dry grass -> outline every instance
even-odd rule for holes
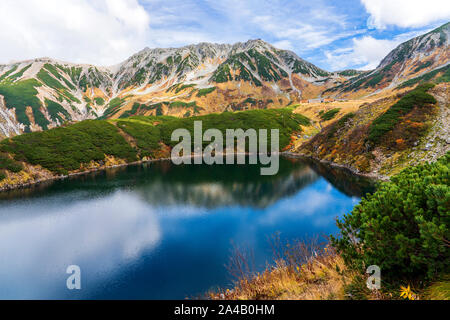
[[[423,294],[423,299],[428,300],[450,300],[450,275],[448,275],[442,280],[434,283],[425,290]]]
[[[345,286],[351,282],[355,275],[354,273],[347,270],[343,260],[334,250],[327,247],[320,252],[313,255],[303,264],[298,265],[292,264],[292,261],[287,261],[282,259],[277,261],[276,266],[269,269],[250,278],[241,278],[237,283],[235,289],[231,290],[221,291],[209,294],[209,298],[220,300],[334,300],[341,300],[345,298]]]

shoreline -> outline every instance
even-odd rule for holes
[[[32,182],[20,184],[9,186],[0,187],[0,193],[15,190],[24,189],[46,183],[54,181],[62,180],[74,177],[85,175],[92,173],[101,172],[110,169],[126,167],[134,165],[140,165],[146,163],[151,163],[155,162],[168,161],[172,158],[161,158],[159,159],[143,160],[127,163],[109,166],[105,166],[101,167],[80,172],[72,173],[65,175],[59,176],[55,176],[48,178],[36,180]]]
[[[391,177],[383,175],[374,173],[363,173],[352,167],[345,165],[336,163],[331,161],[325,160],[312,156],[300,153],[294,153],[290,152],[286,151],[288,152],[283,152],[279,154],[293,158],[302,159],[300,158],[308,159],[319,162],[323,164],[325,164],[335,168],[345,169],[355,175],[383,182],[389,181]]]
[[[166,161],[171,161],[171,157],[167,158],[163,158],[147,160],[143,160],[127,163],[109,166],[105,166],[84,171],[81,172],[71,173],[67,175],[55,176],[48,178],[36,180],[32,182],[14,185],[8,185],[0,188],[0,193],[16,190],[24,189],[55,181],[61,180],[103,171],[110,169],[126,167],[134,165],[141,165],[147,163],[152,163]],[[379,181],[388,181],[389,177],[376,174],[368,174],[362,173],[353,168],[347,166],[324,160],[319,159],[314,157],[299,153],[285,152],[279,152],[280,155],[292,158],[301,159],[307,159],[319,162],[335,168],[345,169],[355,175]],[[192,159],[196,156],[194,155],[187,157]]]

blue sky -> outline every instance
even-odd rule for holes
[[[260,38],[280,48],[293,50],[301,57],[327,70],[335,70],[349,68],[370,69],[375,67],[386,54],[401,42],[450,21],[450,2],[446,0],[343,0],[339,1],[321,0],[310,1],[264,0],[102,0],[1,0],[0,11],[9,13],[0,21],[2,50],[0,54],[0,63],[44,56],[48,56],[68,61],[109,65],[118,63],[145,47],[176,47],[201,42],[232,43]]]

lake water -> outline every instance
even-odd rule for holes
[[[34,187],[0,194],[0,299],[179,299],[198,297],[211,289],[230,286],[233,280],[225,267],[235,246],[252,251],[256,270],[262,270],[273,258],[268,238],[279,232],[283,239],[305,239],[316,235],[337,233],[335,219],[352,210],[363,194],[372,190],[368,182],[342,171],[308,161],[281,158],[280,171],[276,176],[261,176],[258,165],[212,166],[174,166],[169,161],[132,166],[81,176]],[[69,265],[78,265],[81,269],[81,290],[68,290],[66,286],[66,270]]]

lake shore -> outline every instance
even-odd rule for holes
[[[160,157],[162,158],[142,160],[128,163],[123,163],[111,165],[103,165],[87,170],[70,173],[66,175],[56,175],[49,173],[43,178],[36,179],[30,182],[20,182],[12,184],[5,184],[0,187],[0,192],[4,192],[14,190],[27,188],[54,181],[67,179],[73,177],[85,175],[110,169],[125,167],[135,165],[165,161],[171,161],[171,157]],[[280,152],[281,157],[282,156],[299,159],[306,159],[318,162],[329,166],[335,168],[348,170],[352,174],[366,178],[379,181],[388,181],[389,177],[373,173],[363,173],[351,167],[320,159],[300,153],[284,152]],[[187,158],[193,158],[196,156],[190,156]]]
[[[364,173],[352,167],[321,159],[308,155],[300,153],[287,152],[283,152],[282,155],[289,157],[303,159],[301,158],[308,159],[319,162],[323,164],[325,164],[335,168],[345,169],[355,175],[375,180],[382,181],[389,181],[391,177],[372,172],[370,173]]]

